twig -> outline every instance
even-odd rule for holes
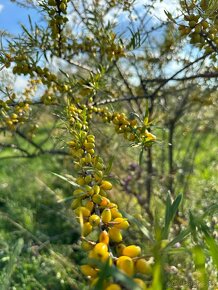
[[[152,94],[148,95],[138,96],[133,98],[132,96],[127,96],[122,98],[108,99],[93,103],[93,105],[102,105],[119,102],[134,100],[144,99],[148,99],[153,100],[156,95],[169,81],[174,80],[175,76],[176,76],[182,72],[189,67],[200,61],[204,59],[212,53],[208,53],[200,57],[186,65],[181,69],[175,73],[169,78],[164,80]]]
[[[205,73],[194,75],[189,76],[180,78],[175,78],[169,80],[178,81],[183,81],[192,79],[201,78],[217,78],[218,76],[218,72],[214,72],[212,73]],[[153,79],[144,79],[143,82],[162,82],[170,79],[166,78],[168,79],[162,78],[155,78]]]

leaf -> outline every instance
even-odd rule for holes
[[[166,238],[167,236],[168,230],[170,223],[170,221],[171,217],[170,219],[171,202],[169,193],[168,193],[166,201],[166,205],[165,218],[165,225],[164,229],[163,238]]]
[[[190,211],[189,214],[189,221],[190,231],[195,242],[197,242],[197,229],[195,219],[192,213]]]
[[[204,18],[207,18],[215,13],[216,13],[217,7],[217,0],[209,0],[207,4],[207,7],[205,11],[204,12]]]
[[[145,223],[144,225],[144,221],[140,221],[131,215],[126,213],[127,212],[122,211],[121,212],[123,215],[125,217],[132,223],[136,225],[146,238],[147,238],[151,241],[153,242],[154,241],[151,235],[151,232],[147,229]]]
[[[28,15],[28,18],[30,26],[31,31],[33,31],[33,29],[32,20],[30,15]]]
[[[168,193],[166,201],[166,205],[165,218],[165,224],[163,234],[163,239],[166,239],[168,235],[168,232],[171,219],[171,212],[170,214],[171,208],[171,202],[169,193]]]
[[[110,171],[111,173],[112,164],[113,166],[114,156],[112,156],[109,160],[108,165],[105,171],[105,175],[109,175]]]
[[[15,245],[10,257],[10,260],[6,266],[3,270],[2,275],[0,281],[1,286],[1,290],[9,290],[10,286],[11,279],[12,275],[15,270],[17,263],[18,258],[22,250],[24,243],[24,242],[22,238],[20,238]]]
[[[66,181],[72,185],[79,188],[80,186],[76,183],[74,181],[70,180],[67,178],[63,176],[53,172],[51,173],[63,180]]]
[[[46,61],[48,62],[48,58],[46,52],[47,51],[43,51],[43,55],[44,55]]]
[[[170,20],[174,23],[176,24],[176,22],[171,13],[165,10],[164,11],[164,12],[168,18]]]
[[[135,32],[130,28],[128,26],[129,32],[130,30],[131,37],[129,42],[127,46],[127,49],[133,49],[133,50],[142,46],[143,43],[145,42],[146,38],[145,36],[144,39],[141,39],[141,34],[139,29]]]
[[[32,41],[33,39],[33,37],[29,32],[25,26],[21,24],[21,26],[25,33],[29,36]]]
[[[139,121],[141,121],[140,117],[137,113],[133,112],[130,112],[129,117],[130,115],[130,119],[135,117],[139,119]]]
[[[166,247],[165,246],[164,251],[168,250],[170,248],[176,244],[177,243],[179,243],[183,241],[190,233],[190,229],[188,227],[188,229],[181,231],[172,241],[168,243]]]
[[[116,267],[114,265],[110,265],[110,261],[108,259],[106,263],[103,263],[96,259],[86,259],[82,262],[86,264],[94,263],[100,270],[98,274],[98,280],[96,284],[92,289],[95,290],[100,290],[104,289],[103,284],[108,278],[113,277],[124,286],[128,287],[128,289],[138,290],[142,289],[133,281],[133,279],[128,276],[127,276]]]
[[[143,122],[145,126],[148,126],[149,122],[149,118],[147,116],[145,117],[144,118]]]
[[[64,71],[63,70],[59,68],[59,70],[68,80],[70,78],[69,74]]]
[[[209,250],[213,260],[213,262],[217,269],[218,269],[218,245],[213,237],[209,236],[206,236],[206,242],[208,246]]]
[[[105,278],[109,275],[110,271],[109,259],[101,268],[100,272],[98,276],[99,277],[97,282],[94,288],[94,290],[99,290],[103,289],[103,284],[105,280]]]
[[[126,289],[141,290],[141,287],[137,286],[139,285],[137,284],[128,276],[124,274],[120,271],[118,271],[116,267],[113,267],[113,275],[117,281],[121,282],[124,286],[129,287]]]
[[[180,196],[179,194],[173,203],[171,207],[172,212],[171,221],[175,216],[177,211],[182,200],[183,195],[181,193]]]
[[[62,203],[67,202],[72,200],[81,198],[81,199],[85,197],[87,195],[85,194],[78,194],[78,195],[65,198],[58,200],[57,203]]]
[[[203,218],[209,215],[211,215],[215,213],[216,212],[218,212],[218,204],[213,204],[211,205],[205,209],[204,208],[204,213],[202,217]]]
[[[167,195],[166,206],[165,219],[165,223],[163,231],[163,239],[166,239],[168,236],[170,224],[173,220],[175,216],[181,202],[182,198],[182,194],[178,195],[172,204],[171,205],[170,196],[169,194]]]

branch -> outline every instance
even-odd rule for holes
[[[203,36],[203,37],[212,49],[216,52],[218,52],[218,48],[214,45],[213,41],[211,41],[208,37],[207,32],[206,34],[201,32],[200,35]]]
[[[192,79],[201,78],[217,78],[218,76],[218,72],[214,72],[212,73],[205,73],[193,75],[185,77],[179,78],[174,78],[170,80],[177,81],[183,81]],[[155,79],[146,79],[142,81],[145,82],[162,82],[170,79],[161,78],[157,78]]]
[[[133,98],[132,96],[127,96],[122,98],[108,99],[93,103],[93,105],[102,105],[119,102],[126,101],[144,99],[149,99],[153,100],[156,95],[159,91],[161,89],[166,85],[169,81],[174,80],[175,77],[182,72],[199,61],[204,59],[212,53],[208,53],[200,57],[186,65],[181,69],[175,73],[169,78],[164,80],[163,81],[153,93],[149,95],[138,96]]]
[[[117,63],[118,62],[115,62],[115,66],[118,72],[126,87],[129,92],[131,97],[132,97],[132,100],[135,100],[135,96],[133,91],[129,83],[128,82],[128,81],[124,76],[122,72]],[[136,103],[140,112],[142,113],[142,111],[140,105],[140,104],[136,98]]]
[[[59,150],[47,150],[39,153],[31,154],[28,153],[27,155],[16,155],[6,156],[0,157],[0,160],[8,159],[25,158],[32,158],[39,157],[43,155],[57,155],[68,156],[72,156],[68,153],[70,152]]]
[[[97,73],[90,68],[92,67],[88,67],[87,65],[84,65],[80,63],[75,61],[71,61],[65,58],[63,59],[69,64],[77,67],[84,70],[88,71],[90,74],[90,72],[94,74]]]
[[[29,155],[29,152],[26,150],[14,144],[6,144],[0,143],[0,147],[2,148],[6,148],[15,149],[20,151],[26,154],[27,155]]]
[[[6,156],[0,157],[1,161],[3,159],[22,158],[33,158],[48,154],[51,155],[57,155],[70,156],[69,152],[63,150],[57,149],[44,150],[43,148],[32,140],[30,139],[23,133],[17,129],[15,132],[15,134],[16,134],[22,138],[27,142],[37,149],[38,150],[34,153],[29,152],[21,147],[15,144],[0,143],[0,147],[5,148],[15,149],[25,154],[20,155],[16,155]],[[8,129],[6,128],[0,128],[0,131],[4,131]]]
[[[30,144],[37,149],[42,153],[45,151],[36,143],[32,140],[28,138],[25,134],[20,131],[19,130],[18,128],[15,132],[17,134]]]
[[[160,84],[158,88],[151,94],[151,98],[154,98],[155,96],[161,88],[165,86],[169,81],[173,80],[175,76],[176,76],[182,72],[189,67],[193,65],[201,60],[205,59],[205,58],[211,54],[212,53],[207,53],[209,54],[204,54],[204,55],[200,57],[186,65],[181,69],[175,73],[169,78],[162,82],[164,83]]]

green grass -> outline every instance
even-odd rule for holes
[[[53,175],[52,172],[59,172],[61,167],[61,161],[54,157],[46,156],[30,159],[4,159],[1,161],[0,176],[0,234],[0,268],[3,273],[7,266],[15,243],[21,238],[24,240],[24,245],[20,254],[17,260],[16,266],[11,275],[11,286],[16,287],[10,289],[72,289],[72,285],[75,284],[73,277],[79,276],[75,264],[74,260],[78,258],[77,252],[72,250],[71,246],[79,237],[79,232],[78,227],[75,227],[75,220],[69,208],[69,204],[57,202],[64,197],[71,195],[72,189],[66,184]]]

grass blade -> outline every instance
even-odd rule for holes
[[[1,290],[9,290],[12,275],[16,267],[17,261],[20,254],[22,250],[24,243],[23,239],[20,238],[15,245],[15,246],[11,255],[8,263],[4,269],[0,280],[1,284]]]

